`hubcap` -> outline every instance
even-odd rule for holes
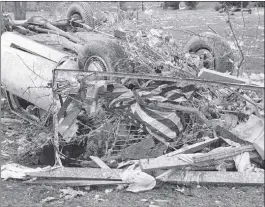
[[[97,56],[93,56],[91,57],[86,61],[85,66],[85,71],[99,71],[103,72],[104,71],[108,71],[107,68],[107,66],[104,60],[101,58]]]
[[[214,70],[214,57],[210,51],[206,49],[201,49],[197,51],[196,54],[199,55],[200,59],[201,63],[202,61],[202,66],[205,68]]]

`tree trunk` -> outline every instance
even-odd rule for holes
[[[27,6],[27,2],[23,1],[24,2],[16,2],[18,1],[14,2],[14,16],[15,20],[25,20],[26,18],[26,12]]]

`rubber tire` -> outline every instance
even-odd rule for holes
[[[72,3],[69,7],[67,11],[66,16],[69,20],[73,14],[79,14],[81,16],[82,20],[84,20],[86,24],[93,28],[95,27],[94,19],[93,16],[93,12],[90,6],[87,2],[75,2],[77,3]]]
[[[217,34],[208,32],[203,33],[199,35],[201,36],[195,36],[191,38],[185,46],[184,48],[184,52],[187,53],[197,53],[199,50],[204,49],[208,50],[213,56],[215,58],[214,63],[214,70],[225,73],[227,71],[232,73],[234,69],[234,64],[228,60],[230,60],[234,61],[234,56],[231,48],[227,41],[224,38]]]
[[[105,39],[93,40],[90,41],[82,47],[78,54],[78,63],[79,67],[81,70],[85,70],[84,67],[88,59],[93,56],[97,56],[103,59],[104,60],[107,67],[107,71],[116,71],[115,67],[117,63],[120,59],[124,59],[128,57],[123,49],[118,43],[113,40],[106,38]]]

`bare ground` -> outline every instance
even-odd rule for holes
[[[71,207],[100,206],[140,206],[148,206],[151,204],[163,207],[170,206],[240,206],[244,206],[248,207],[253,206],[264,206],[264,186],[260,187],[246,186],[198,186],[185,187],[184,194],[176,190],[178,186],[170,185],[164,185],[151,191],[137,194],[131,193],[124,191],[116,191],[115,187],[107,187],[115,190],[107,195],[104,188],[92,188],[85,196],[79,197],[69,200],[59,199],[59,193],[60,186],[55,187],[40,185],[35,186],[23,184],[19,181],[2,181],[1,207],[32,207],[45,206],[49,207],[54,206],[58,207],[63,206]],[[156,24],[156,28],[167,27],[173,26],[179,30],[167,29],[178,41],[181,48],[186,43],[191,36],[189,32],[179,31],[182,30],[187,30],[198,33],[206,31],[210,31],[209,26],[217,32],[227,38],[228,40],[233,41],[231,33],[225,20],[227,18],[225,14],[220,14],[209,8],[205,5],[194,11],[186,11],[172,10],[164,11],[160,8],[155,8],[152,19]],[[231,17],[238,38],[242,40],[245,57],[244,70],[248,72],[264,73],[264,9],[254,9],[252,14],[243,13],[243,18],[240,12]],[[10,155],[2,158],[2,164],[8,161],[17,161],[16,152],[18,146],[15,141],[19,136],[23,135],[25,129],[31,125],[25,123],[19,133],[9,137],[5,131],[1,130],[2,143],[6,140],[11,140],[10,144],[2,145],[2,152]],[[39,201],[49,196],[57,198],[59,200],[43,205]],[[11,117],[16,118],[6,108],[2,108],[1,117]],[[138,26],[148,28],[148,20],[145,23]],[[42,12],[37,15],[49,15],[49,12]],[[139,14],[140,18],[146,18],[145,14]],[[33,139],[34,137],[36,132],[31,134]],[[29,16],[37,13],[28,13]],[[249,55],[247,52],[249,48]]]

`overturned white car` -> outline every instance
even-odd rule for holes
[[[105,35],[94,31],[93,13],[87,3],[74,3],[70,7],[67,13],[68,20],[63,22],[56,22],[52,23],[41,17],[36,16],[24,21],[15,21],[10,19],[7,14],[5,17],[6,30],[1,37],[1,88],[4,92],[11,108],[15,113],[26,116],[25,109],[38,117],[34,121],[44,118],[42,116],[50,110],[53,102],[52,86],[53,82],[53,69],[62,69],[88,71],[117,71],[117,63],[124,59],[128,59],[128,55],[125,51],[111,35]],[[185,53],[195,54],[202,59],[203,67],[213,69],[222,72],[232,72],[233,68],[233,55],[230,47],[223,38],[215,34],[209,33],[204,33],[199,36],[193,37],[187,44],[184,49]],[[57,104],[62,104],[64,97]],[[69,31],[69,24],[72,27]],[[72,28],[77,28],[75,32]],[[83,31],[77,32],[78,29]],[[156,69],[151,69],[155,72]]]

